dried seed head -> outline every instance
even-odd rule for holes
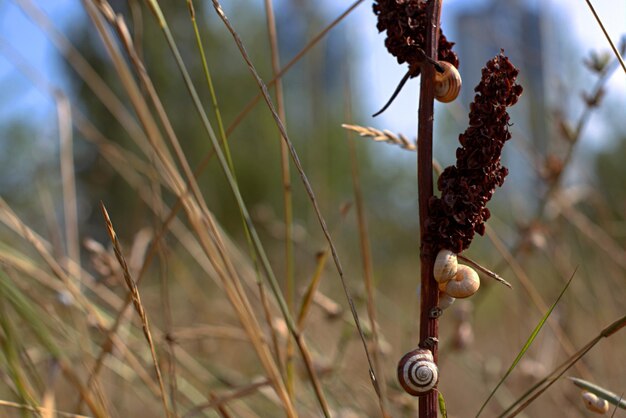
[[[390,54],[396,57],[399,64],[408,63],[411,71],[411,77],[416,77],[420,72],[420,55],[417,51],[418,48],[425,49],[425,43],[427,20],[426,10],[428,1],[424,0],[376,0],[373,5],[373,10],[378,18],[377,27],[380,32],[386,31],[385,45]],[[449,42],[440,30],[439,35],[437,60],[449,62],[458,68],[459,63],[457,55],[452,50],[453,42]]]
[[[476,93],[474,101],[470,106],[469,126],[465,132],[459,136],[461,147],[456,150],[456,164],[446,168],[439,178],[437,185],[442,197],[432,197],[429,203],[430,215],[425,224],[428,231],[426,241],[437,248],[445,248],[458,254],[468,248],[476,232],[481,235],[485,232],[484,222],[491,216],[486,206],[497,186],[502,186],[508,171],[499,161],[504,143],[512,137],[509,131],[509,117],[506,108],[516,103],[523,90],[521,86],[515,83],[518,71],[502,52],[483,67],[481,81],[475,89]]]

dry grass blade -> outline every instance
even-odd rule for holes
[[[295,311],[295,287],[293,241],[293,208],[289,160],[289,152],[283,139],[279,138],[284,218],[285,229],[284,233],[285,269],[285,291],[287,306],[293,314]],[[275,84],[275,91],[279,118],[285,122],[286,118],[282,79],[277,77],[280,71],[280,61],[278,39],[273,7],[273,0],[265,0],[266,19],[270,43],[271,57],[273,75],[277,80]],[[287,339],[285,367],[287,378],[287,388],[291,396],[294,397],[294,348],[292,339]]]
[[[303,169],[302,165],[293,145],[267,91],[267,87],[260,77],[250,59],[240,38],[230,23],[223,10],[218,0],[212,0],[215,10],[233,37],[239,49],[262,93],[264,99],[290,152],[292,160],[299,174],[324,235],[327,241],[347,299],[360,336],[367,359],[370,376],[373,386],[376,387],[377,381],[368,347],[366,341],[351,295],[344,278],[343,268],[341,266],[336,249],[325,221],[323,217],[312,188]],[[319,388],[319,383],[313,382],[317,392],[321,393],[321,388]],[[296,338],[299,347],[303,349],[304,344]],[[307,369],[310,374],[313,370],[310,364],[307,364]],[[325,407],[325,415],[329,414]],[[306,356],[303,350],[302,356]]]
[[[80,249],[78,225],[76,186],[74,171],[75,171],[73,153],[72,118],[71,107],[67,98],[62,94],[55,95],[57,107],[58,121],[58,127],[60,142],[60,164],[61,170],[63,199],[64,205],[65,235],[67,251],[70,260],[75,262],[69,264],[67,269],[73,278],[79,279],[80,271]]]
[[[500,276],[494,272],[481,265],[469,258],[465,256],[458,254],[458,258],[473,266],[475,268],[489,277],[506,286],[512,289],[512,285]]]
[[[302,331],[309,311],[312,304],[314,295],[317,290],[325,266],[328,259],[329,251],[328,248],[317,255],[317,261],[315,270],[313,276],[310,280],[301,302],[297,320],[297,325],[299,330]]]
[[[350,157],[351,165],[351,174],[356,206],[358,230],[364,280],[367,297],[367,306],[368,318],[370,322],[372,331],[372,339],[373,351],[372,355],[377,374],[382,382],[386,381],[384,370],[380,356],[379,335],[374,290],[373,265],[371,247],[366,221],[364,200],[360,180],[358,160],[353,139],[349,138]],[[387,402],[387,391],[385,383],[381,385],[376,385],[375,387],[378,398],[382,416],[389,417]]]
[[[50,410],[43,407],[37,408],[32,407],[28,405],[2,400],[0,400],[0,407],[5,407],[26,410],[40,413],[43,417],[46,414],[55,414],[59,417],[70,418],[91,418],[91,417],[83,415],[76,414],[64,412],[56,410]]]
[[[236,390],[228,394],[220,396],[212,396],[210,402],[196,406],[187,412],[182,418],[191,418],[199,414],[206,409],[213,408],[217,408],[233,400],[237,400],[256,393],[261,388],[270,384],[270,383],[266,378],[257,382],[251,383],[251,384]]]
[[[365,0],[357,0],[352,4],[340,15],[328,25],[299,51],[280,71],[274,78],[267,83],[267,87],[271,87],[309,51],[314,46],[333,28],[338,24],[356,8],[356,7]],[[251,99],[241,112],[237,115],[232,123],[228,127],[226,131],[226,135],[230,135],[233,131],[245,117],[250,112],[263,96],[262,93],[258,93],[253,99]]]
[[[56,410],[56,406],[55,385],[59,372],[58,364],[55,362],[53,362],[50,368],[46,384],[46,387],[42,401],[42,418],[55,418],[57,415]]]
[[[399,146],[404,149],[411,151],[418,151],[415,142],[409,140],[402,134],[396,135],[386,129],[382,131],[372,127],[365,127],[357,125],[343,124],[341,126],[345,129],[355,132],[362,137],[372,138],[374,141],[390,143]]]
[[[522,412],[525,408],[542,394],[568,370],[574,365],[601,340],[604,338],[609,338],[617,332],[626,327],[626,316],[623,316],[605,328],[594,338],[560,365],[544,378],[534,385],[500,415],[499,418],[505,417],[510,418],[515,416]],[[511,412],[517,405],[521,405],[512,412]]]
[[[121,248],[107,211],[103,203],[100,204],[107,231],[113,245],[116,257],[121,266],[126,284],[131,292],[133,304],[137,313],[141,319],[143,332],[149,345],[157,379],[159,384],[164,411],[167,417],[171,417],[167,402],[165,389],[163,380],[157,357],[156,350],[151,333],[147,315],[143,307],[137,286],[131,275],[124,257],[121,251]]]

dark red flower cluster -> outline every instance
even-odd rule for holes
[[[420,74],[420,55],[415,49],[420,48],[424,50],[427,21],[426,8],[427,0],[376,0],[373,5],[373,9],[378,18],[377,29],[381,32],[386,31],[385,45],[391,55],[396,57],[399,64],[408,62],[412,78]],[[438,45],[438,60],[448,62],[458,68],[459,62],[456,53],[452,51],[453,42],[449,42],[440,30]]]
[[[469,128],[458,137],[461,145],[456,152],[457,161],[455,166],[447,167],[438,179],[438,188],[441,192],[441,197],[432,197],[429,203],[429,217],[426,221],[427,235],[426,242],[438,248],[443,248],[459,253],[468,248],[476,232],[483,236],[485,230],[484,223],[491,215],[486,206],[497,186],[502,186],[508,170],[500,164],[501,152],[505,142],[511,138],[509,130],[509,117],[506,108],[515,104],[522,92],[522,87],[515,83],[518,71],[502,52],[490,61],[482,71],[481,81],[475,89],[476,95],[470,107],[469,120]]]

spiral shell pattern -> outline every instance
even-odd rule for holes
[[[442,103],[448,103],[456,99],[459,95],[462,84],[462,80],[456,67],[449,63],[441,60],[439,63],[444,69],[443,73],[435,72],[435,98]]]
[[[406,392],[414,396],[421,396],[426,394],[432,390],[436,385],[438,381],[438,369],[434,361],[432,354],[429,350],[419,348],[404,355],[399,362],[397,370],[398,380],[401,385]]]

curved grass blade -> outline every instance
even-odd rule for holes
[[[626,402],[623,397],[605,389],[600,386],[594,384],[582,379],[573,377],[568,378],[577,386],[581,388],[594,394],[610,403],[623,409],[626,409]]]
[[[496,392],[505,380],[511,373],[528,350],[558,303],[571,283],[576,273],[577,269],[576,269],[568,281],[555,301],[542,318],[533,331],[517,356],[507,371],[484,402],[476,415],[477,418],[482,412],[491,398],[495,395]]]
[[[445,400],[441,392],[442,391],[438,391],[438,400],[439,408],[442,418],[446,418],[448,417],[447,412],[445,401]]]

